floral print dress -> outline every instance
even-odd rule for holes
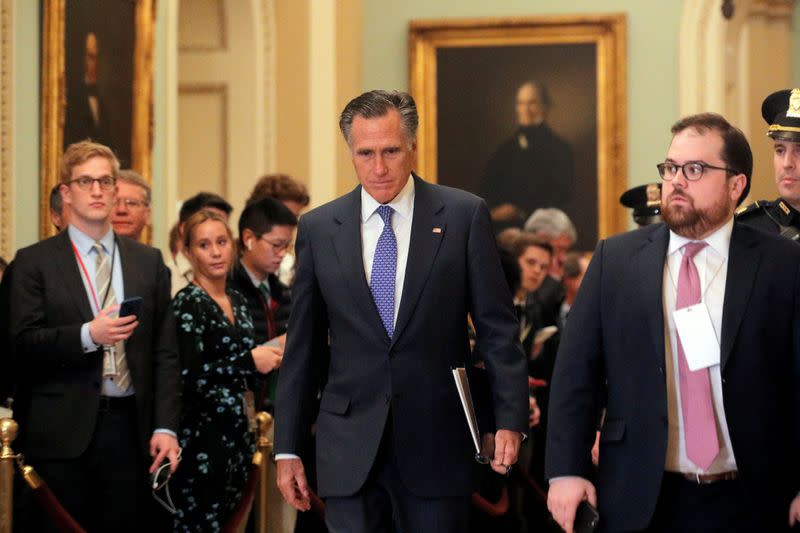
[[[191,283],[175,295],[172,305],[177,327],[177,334],[183,381],[182,410],[179,439],[182,449],[182,460],[170,485],[178,512],[174,516],[176,532],[221,531],[242,496],[255,447],[255,438],[249,431],[243,396],[250,379],[256,371],[250,350],[254,346],[253,325],[243,297],[231,288],[226,291],[230,299],[235,321],[232,325],[223,311],[201,287]]]

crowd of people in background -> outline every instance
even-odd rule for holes
[[[344,530],[386,517],[363,510],[364,502],[388,500],[397,507],[393,524],[413,524],[456,515],[461,501],[410,466],[398,442],[421,447],[401,431],[408,416],[443,416],[455,396],[419,389],[448,405],[440,411],[427,404],[404,409],[403,382],[390,380],[380,415],[372,400],[342,385],[373,371],[369,390],[402,364],[440,342],[429,330],[434,322],[451,342],[441,353],[458,352],[463,338],[472,338],[469,365],[518,386],[514,358],[520,349],[527,369],[527,426],[522,435],[495,419],[482,429],[492,469],[475,465],[470,530],[549,531],[556,527],[547,508],[548,475],[571,476],[567,460],[545,471],[545,446],[551,426],[558,429],[552,443],[575,428],[565,428],[567,413],[581,425],[590,420],[593,446],[578,463],[593,464],[582,498],[597,504],[592,483],[604,457],[600,442],[606,422],[606,406],[620,395],[618,378],[600,372],[560,385],[556,406],[550,408],[553,374],[583,371],[563,362],[562,340],[577,301],[586,328],[597,318],[577,296],[591,262],[593,253],[574,249],[579,231],[559,205],[527,212],[505,202],[490,211],[472,195],[424,183],[411,169],[416,143],[416,107],[408,94],[373,91],[354,99],[342,113],[341,127],[362,187],[311,215],[302,214],[311,201],[304,185],[286,174],[271,174],[258,179],[235,225],[230,219],[234,207],[218,193],[200,192],[183,202],[164,255],[141,243],[150,238],[152,191],[147,181],[133,170],[123,170],[111,149],[87,140],[69,146],[62,159],[60,181],[50,192],[49,213],[58,235],[19,251],[11,265],[0,259],[0,310],[9,369],[0,382],[2,398],[10,398],[23,431],[17,445],[45,478],[69,513],[92,531],[220,531],[244,493],[254,447],[255,412],[292,404],[278,421],[278,480],[287,502],[306,511],[317,487],[318,461],[331,522]],[[800,100],[800,89],[770,95],[763,111],[776,143],[776,177],[781,198],[740,209],[741,221],[795,239],[800,232],[795,150],[800,161],[800,115],[785,110],[784,99]],[[468,295],[427,287],[428,298],[455,316],[469,308],[472,321],[450,331],[451,320],[421,297],[412,311],[401,303],[421,291],[428,272],[416,272],[440,253],[451,259],[447,268],[429,273],[445,287],[469,285]],[[621,199],[641,225],[659,223],[663,203],[660,183],[633,188]],[[711,170],[739,170],[689,162],[677,156],[658,166],[669,192],[684,178],[687,186]],[[701,137],[732,128],[723,119],[706,115],[673,131],[676,142],[698,130]],[[23,489],[19,492],[17,520],[31,531],[52,531]],[[521,87],[518,106],[523,134],[543,125],[526,116],[531,101],[548,100],[533,81]],[[330,475],[344,463],[365,486],[354,501]],[[374,424],[361,451],[335,426],[358,418],[360,432]],[[594,395],[584,403],[598,407],[579,416],[565,405],[564,390]],[[356,369],[347,358],[361,347],[372,356],[388,354],[387,367],[372,368],[373,359]],[[296,531],[326,531],[323,517],[301,512]],[[605,356],[577,343],[574,326],[570,331],[569,348],[594,363]],[[401,375],[443,387],[414,361]],[[578,504],[559,491],[557,522],[569,527],[574,516],[561,503]],[[279,381],[291,315],[295,335],[289,339],[290,376]],[[743,171],[736,198],[725,204],[730,211],[748,194],[750,175]],[[395,328],[409,327],[426,345],[419,347],[396,337]],[[315,451],[317,413],[330,448]],[[509,149],[525,152],[534,137],[513,138]],[[447,502],[419,510],[418,493]],[[141,297],[136,312],[126,316],[119,308],[132,297]],[[514,335],[486,344],[484,336],[510,328]],[[595,267],[591,296],[607,289]],[[443,233],[463,247],[437,249]],[[504,392],[491,391],[482,397],[490,407]],[[483,280],[501,276],[504,286],[482,286]],[[455,214],[447,221],[437,218],[446,204]],[[750,458],[736,450],[742,470]],[[625,273],[623,257],[610,267]],[[598,327],[591,346],[604,343]],[[298,258],[292,249],[299,223]],[[490,307],[491,313],[469,307],[476,303]],[[363,511],[366,522],[347,522]],[[460,362],[446,357],[425,364]],[[386,249],[391,263],[378,262]],[[417,216],[431,227],[417,228]],[[372,322],[360,316],[378,311]],[[661,279],[663,262],[653,271]]]

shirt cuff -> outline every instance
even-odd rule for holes
[[[548,484],[552,485],[555,481],[556,482],[563,480],[572,479],[572,480],[581,479],[588,481],[587,479],[580,476],[572,476],[569,475],[565,476],[559,476],[551,478],[548,480]]]
[[[164,428],[156,428],[153,433],[156,434],[160,433],[167,434],[177,439],[177,435],[174,431]]]
[[[94,352],[100,348],[100,345],[95,342],[91,337],[89,329],[89,323],[87,322],[82,325],[80,333],[82,345],[84,353]]]
[[[294,454],[288,453],[277,453],[279,454],[275,454],[275,461],[290,459],[300,459],[300,457]]]

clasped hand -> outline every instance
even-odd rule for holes
[[[116,304],[106,308],[99,312],[89,324],[89,333],[93,342],[100,345],[109,346],[121,341],[127,340],[139,324],[136,316],[132,315],[120,318],[116,316],[120,306]]]

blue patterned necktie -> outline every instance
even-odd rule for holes
[[[376,210],[384,222],[384,228],[377,242],[372,268],[371,279],[371,291],[382,322],[389,337],[393,336],[394,322],[395,281],[397,262],[397,242],[391,224],[391,217],[394,209],[387,205],[382,205]]]

